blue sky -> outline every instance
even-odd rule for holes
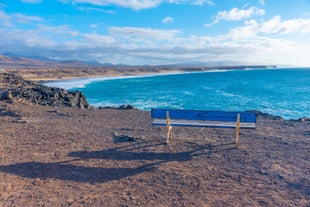
[[[194,62],[199,61],[205,62],[212,61],[237,61],[249,64],[270,64],[300,66],[310,66],[310,0],[282,1],[278,0],[138,0],[3,0],[0,3],[0,53],[10,52],[25,55],[40,55],[60,60],[76,59],[85,60],[96,60],[103,63],[107,62],[139,65],[150,64],[148,65]]]

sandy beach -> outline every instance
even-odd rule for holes
[[[302,206],[306,207],[310,205],[310,162],[309,158],[310,146],[310,119],[287,121],[268,115],[259,113],[256,130],[241,130],[238,150],[234,144],[234,130],[230,129],[186,128],[188,127],[174,128],[174,139],[168,147],[165,141],[165,127],[153,127],[150,112],[135,109],[125,110],[109,108],[103,109],[81,109],[70,107],[55,107],[38,105],[27,100],[11,98],[13,99],[0,101],[0,206],[203,206]]]
[[[35,81],[48,81],[63,80],[67,80],[81,78],[111,77],[120,76],[137,75],[135,76],[142,75],[162,74],[171,73],[180,73],[189,72],[202,71],[202,68],[184,68],[184,69],[176,67],[177,68],[171,67],[153,67],[149,66],[145,67],[139,66],[134,67],[126,66],[128,67],[98,68],[87,68],[81,69],[67,68],[59,69],[61,68],[45,69],[7,69],[2,71],[13,74],[19,75],[28,80]]]

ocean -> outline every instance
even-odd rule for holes
[[[310,117],[310,68],[299,69],[295,68],[288,69],[266,69],[244,70],[228,70],[175,74],[165,74],[141,76],[128,76],[105,78],[86,78],[63,81],[58,81],[46,83],[45,85],[59,87],[72,90],[80,90],[85,94],[88,101],[92,106],[119,106],[125,104],[133,105],[136,109],[149,110],[153,108],[194,109],[205,110],[236,111],[257,110],[274,115],[282,116],[286,119],[297,119],[303,117]]]

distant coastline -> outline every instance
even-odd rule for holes
[[[28,80],[37,81],[44,81],[67,80],[79,78],[92,78],[105,77],[128,76],[153,75],[156,74],[182,73],[195,72],[202,72],[220,70],[236,70],[259,69],[275,69],[278,67],[274,65],[250,65],[228,66],[205,66],[200,66],[137,66],[112,66],[108,67],[76,68],[52,68],[48,69],[42,68],[12,68],[14,69],[7,68],[2,70],[5,72],[14,74],[19,75]]]
[[[69,76],[61,78],[49,79],[29,79],[33,81],[37,81],[41,84],[51,87],[59,87],[68,90],[74,88],[83,88],[85,85],[95,81],[111,80],[118,79],[146,77],[156,76],[181,74],[194,73],[217,72],[223,72],[231,70],[246,70],[269,69],[277,69],[277,66],[243,66],[235,67],[219,67],[197,68],[182,68],[178,70],[156,70],[156,69],[148,71],[144,70],[140,72],[139,71],[122,73],[118,71],[111,71],[108,73],[89,76]]]

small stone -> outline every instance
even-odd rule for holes
[[[9,91],[6,90],[2,91],[0,89],[0,100],[2,101],[3,100],[7,100],[11,99],[12,95]]]

